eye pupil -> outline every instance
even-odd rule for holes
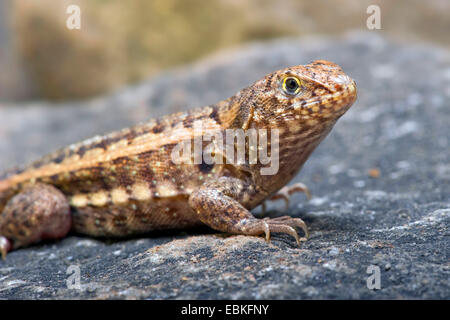
[[[297,79],[293,78],[287,78],[284,83],[284,87],[285,91],[289,94],[296,94],[299,88],[299,83]]]
[[[298,86],[296,81],[293,79],[287,79],[286,84],[287,89],[292,90],[290,91],[294,91],[296,90]]]

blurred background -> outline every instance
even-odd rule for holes
[[[424,41],[450,48],[450,0],[365,1],[343,0],[338,1],[326,0],[280,0],[276,1],[260,0],[131,0],[0,0],[0,101],[18,101],[41,100],[59,101],[83,99],[103,94],[125,85],[137,82],[168,68],[194,61],[221,49],[236,46],[243,43],[281,37],[320,34],[332,35],[355,29],[366,30],[367,8],[370,4],[378,4],[381,9],[382,32],[401,41]],[[81,30],[69,30],[66,26],[66,7],[71,4],[80,5],[82,22]]]

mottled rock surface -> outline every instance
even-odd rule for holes
[[[421,298],[450,299],[449,231],[450,203],[450,57],[449,51],[424,45],[395,44],[372,33],[359,33],[336,39],[316,38],[288,39],[256,44],[223,53],[193,65],[163,73],[149,81],[93,101],[68,103],[57,107],[43,103],[31,103],[24,105],[0,105],[0,168],[4,169],[33,159],[66,144],[97,134],[120,128],[151,117],[217,101],[227,97],[270,71],[290,65],[303,64],[315,59],[326,59],[339,63],[358,83],[359,98],[353,108],[339,121],[330,135],[313,154],[296,180],[306,183],[314,194],[308,203],[302,194],[292,198],[289,215],[303,217],[311,231],[311,239],[298,249],[291,237],[276,234],[268,245],[263,238],[221,235],[207,228],[191,231],[152,234],[148,237],[118,241],[102,241],[76,236],[11,252],[6,261],[0,261],[0,298],[53,298],[242,299],[349,299]],[[380,268],[381,290],[369,290],[367,286],[367,268],[372,265]],[[70,273],[69,266],[80,267],[81,289],[67,288]],[[270,205],[272,216],[285,211],[282,202]]]

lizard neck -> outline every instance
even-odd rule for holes
[[[275,119],[254,116],[250,122],[252,128],[262,128],[268,130],[268,137],[274,134],[278,137],[278,149],[274,146],[268,146],[268,153],[272,163],[265,165],[259,163],[254,168],[254,172],[257,176],[260,185],[264,187],[268,194],[273,194],[295,177],[311,154],[320,143],[328,134],[338,119],[333,119],[310,123],[297,121],[294,113]],[[271,167],[275,170],[265,170],[271,174],[261,174],[262,167]],[[276,138],[272,140],[269,137],[267,141],[277,141]],[[265,119],[262,121],[256,121],[259,119]]]

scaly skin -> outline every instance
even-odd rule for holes
[[[292,235],[298,243],[308,236],[306,225],[299,218],[283,217],[272,219],[256,219],[249,211],[269,199],[287,198],[293,191],[309,192],[304,185],[298,184],[290,188],[284,187],[298,172],[311,153],[330,131],[335,123],[355,101],[357,96],[355,82],[345,74],[339,66],[327,61],[318,60],[307,65],[288,68],[270,74],[230,98],[216,104],[168,116],[101,137],[96,137],[57,151],[24,168],[0,177],[0,250],[4,257],[9,250],[31,244],[46,238],[62,238],[71,230],[93,236],[117,237],[164,229],[180,229],[205,224],[219,231],[249,235],[265,235],[268,240],[271,232],[280,232]],[[252,129],[267,129],[269,138],[276,128],[279,134],[279,169],[275,174],[265,175],[261,173],[262,163],[251,164],[248,159],[249,148],[244,149],[247,156],[244,162],[227,161],[226,154],[214,149],[225,160],[224,164],[190,163],[175,164],[170,156],[178,143],[203,136],[205,132],[194,130],[200,122],[204,129],[222,133],[225,138],[226,129],[242,129],[245,133]],[[299,237],[294,227],[303,228],[305,238]]]

